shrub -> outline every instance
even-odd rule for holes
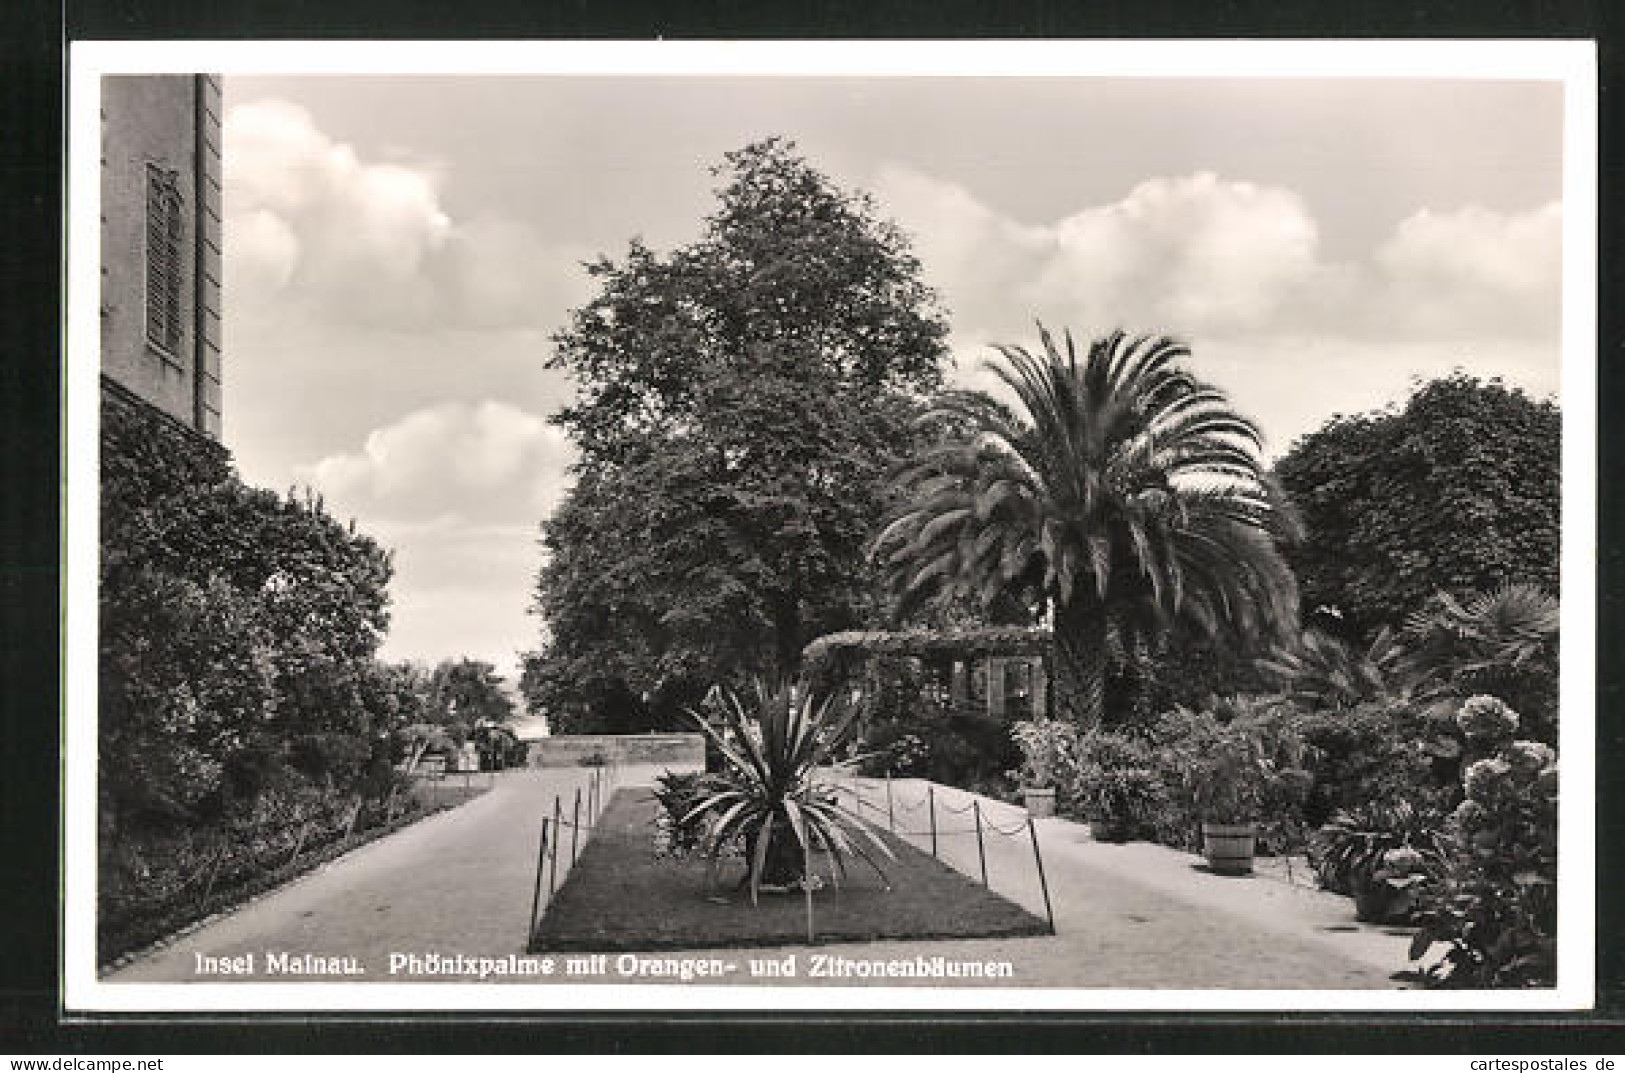
[[[1312,826],[1326,825],[1337,813],[1369,805],[1395,806],[1402,803],[1418,811],[1447,809],[1460,744],[1443,727],[1432,724],[1408,702],[1388,700],[1365,703],[1348,709],[1295,714],[1291,727],[1306,745],[1306,766],[1313,780],[1303,808],[1305,822]]]
[[[1167,795],[1150,746],[1144,741],[1108,731],[1093,731],[1083,736],[1079,743],[1078,763],[1068,794],[1071,807],[1091,821],[1093,835],[1104,842],[1154,836],[1158,818],[1166,803]]]
[[[906,730],[899,724],[892,724],[865,742],[871,750],[862,761],[860,769],[863,774],[874,776],[889,774],[901,777],[930,777],[929,771],[932,751],[929,745],[920,735]]]
[[[284,497],[246,485],[233,473],[229,453],[116,390],[104,391],[101,433],[98,710],[99,922],[110,943],[173,919],[235,883],[247,883],[324,840],[342,837],[357,796],[391,785],[379,772],[373,741],[398,715],[373,656],[386,626],[391,556],[374,542],[332,517],[315,497]]]
[[[1162,717],[1152,728],[1153,759],[1166,795],[1154,824],[1157,841],[1187,849],[1199,847],[1201,823],[1266,822],[1294,829],[1313,778],[1305,767],[1313,754],[1292,727],[1290,706],[1264,698],[1241,698],[1221,707],[1227,720],[1212,711],[1200,712],[1179,709]]]
[[[1186,787],[1202,820],[1211,823],[1234,823],[1255,822],[1262,817],[1272,773],[1260,743],[1255,739],[1242,733],[1224,733],[1211,740],[1201,752],[1189,754],[1184,773]]]
[[[1021,760],[1008,720],[989,716],[983,707],[933,698],[917,684],[919,675],[903,661],[893,661],[899,680],[878,691],[868,703],[872,707],[858,751],[864,756],[861,769],[866,774],[920,777],[955,786],[998,785]]]
[[[717,788],[717,780],[703,772],[674,773],[666,772],[657,778],[654,795],[663,810],[657,817],[656,852],[679,858],[689,856],[700,847],[706,827],[700,818],[693,816],[694,809],[711,792]]]
[[[1445,953],[1422,967],[1428,984],[1443,987],[1548,987],[1556,982],[1557,761],[1554,751],[1543,743],[1503,739],[1517,726],[1515,713],[1480,696],[1463,704],[1458,719],[1475,745],[1497,743],[1494,753],[1470,762],[1462,777],[1463,798],[1447,824],[1450,846],[1438,895],[1423,915],[1423,925],[1411,947],[1412,959],[1421,958],[1433,943],[1445,943]]]
[[[1071,783],[1077,771],[1079,742],[1077,729],[1070,722],[1048,718],[1014,723],[1011,733],[1021,753],[1021,766],[1012,774],[1023,788],[1057,788]]]
[[[1438,833],[1444,817],[1436,811],[1418,811],[1405,801],[1392,804],[1375,803],[1340,811],[1316,832],[1310,843],[1310,862],[1323,888],[1355,897],[1358,920],[1393,923],[1409,922],[1426,887],[1440,879],[1446,848]]]

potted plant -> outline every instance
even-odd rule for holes
[[[1376,923],[1407,923],[1416,910],[1418,893],[1442,872],[1443,846],[1436,832],[1443,826],[1443,819],[1430,811],[1419,811],[1405,801],[1390,804],[1372,804],[1339,811],[1315,835],[1310,844],[1311,862],[1323,888],[1354,897],[1357,920]]]
[[[1272,766],[1257,738],[1228,728],[1192,755],[1186,773],[1187,786],[1201,822],[1203,852],[1212,871],[1228,875],[1251,875],[1257,846],[1258,825],[1273,775]]]
[[[1012,774],[1019,783],[1024,805],[1033,817],[1054,816],[1056,809],[1056,789],[1063,777],[1070,777],[1076,768],[1077,736],[1072,726],[1060,720],[1046,719],[1020,721],[1013,725],[1012,733],[1022,754],[1022,765]]]
[[[1188,713],[1173,725],[1184,730],[1178,739],[1164,742],[1162,753],[1164,764],[1172,767],[1173,785],[1183,785],[1185,807],[1200,826],[1202,848],[1211,869],[1219,874],[1250,875],[1258,845],[1258,823],[1295,820],[1315,781],[1305,765],[1313,751],[1292,727],[1282,722],[1275,711],[1250,704],[1241,707],[1227,722],[1206,713]]]

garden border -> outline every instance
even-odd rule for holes
[[[189,917],[182,924],[160,932],[155,938],[130,945],[110,960],[99,962],[96,972],[99,979],[169,946],[179,939],[196,932],[262,899],[280,892],[319,868],[369,844],[383,839],[425,820],[468,804],[490,792],[488,788],[459,801],[427,806],[405,814],[369,830],[341,838],[301,858],[296,858],[232,889],[212,894],[193,915],[172,911],[158,917]]]

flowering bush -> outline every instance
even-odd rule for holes
[[[911,776],[916,774],[923,768],[930,757],[930,750],[926,742],[916,734],[905,733],[892,741],[887,751],[891,771],[901,776]]]
[[[1421,959],[1436,942],[1446,945],[1442,955],[1423,967],[1424,977],[1435,987],[1546,987],[1555,984],[1556,963],[1557,765],[1554,751],[1538,742],[1504,740],[1517,728],[1517,714],[1491,698],[1475,697],[1463,705],[1457,722],[1475,743],[1500,742],[1494,754],[1470,763],[1463,776],[1464,798],[1449,818],[1448,831],[1452,845],[1441,890],[1411,948],[1412,959]]]
[[[1022,754],[1022,766],[1012,774],[1024,788],[1054,788],[1071,782],[1077,770],[1079,747],[1078,733],[1072,724],[1055,718],[1016,722],[1011,732]]]
[[[1517,714],[1503,702],[1493,697],[1480,695],[1469,698],[1461,706],[1456,717],[1457,725],[1470,741],[1481,746],[1492,746],[1510,739],[1518,728],[1519,720]]]

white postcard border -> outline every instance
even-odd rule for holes
[[[1596,490],[1597,85],[1594,42],[1544,41],[1283,41],[591,42],[77,41],[70,44],[63,444],[62,980],[64,1009],[71,1013],[301,1011],[833,1010],[1400,1011],[1586,1010],[1594,1004],[1595,914],[1594,810]],[[99,79],[108,74],[199,72],[227,74],[735,75],[768,77],[805,76],[1439,78],[1560,81],[1564,86],[1562,446],[1562,691],[1558,983],[1555,989],[1523,991],[1132,990],[660,985],[106,983],[97,979],[95,962],[99,320]]]

